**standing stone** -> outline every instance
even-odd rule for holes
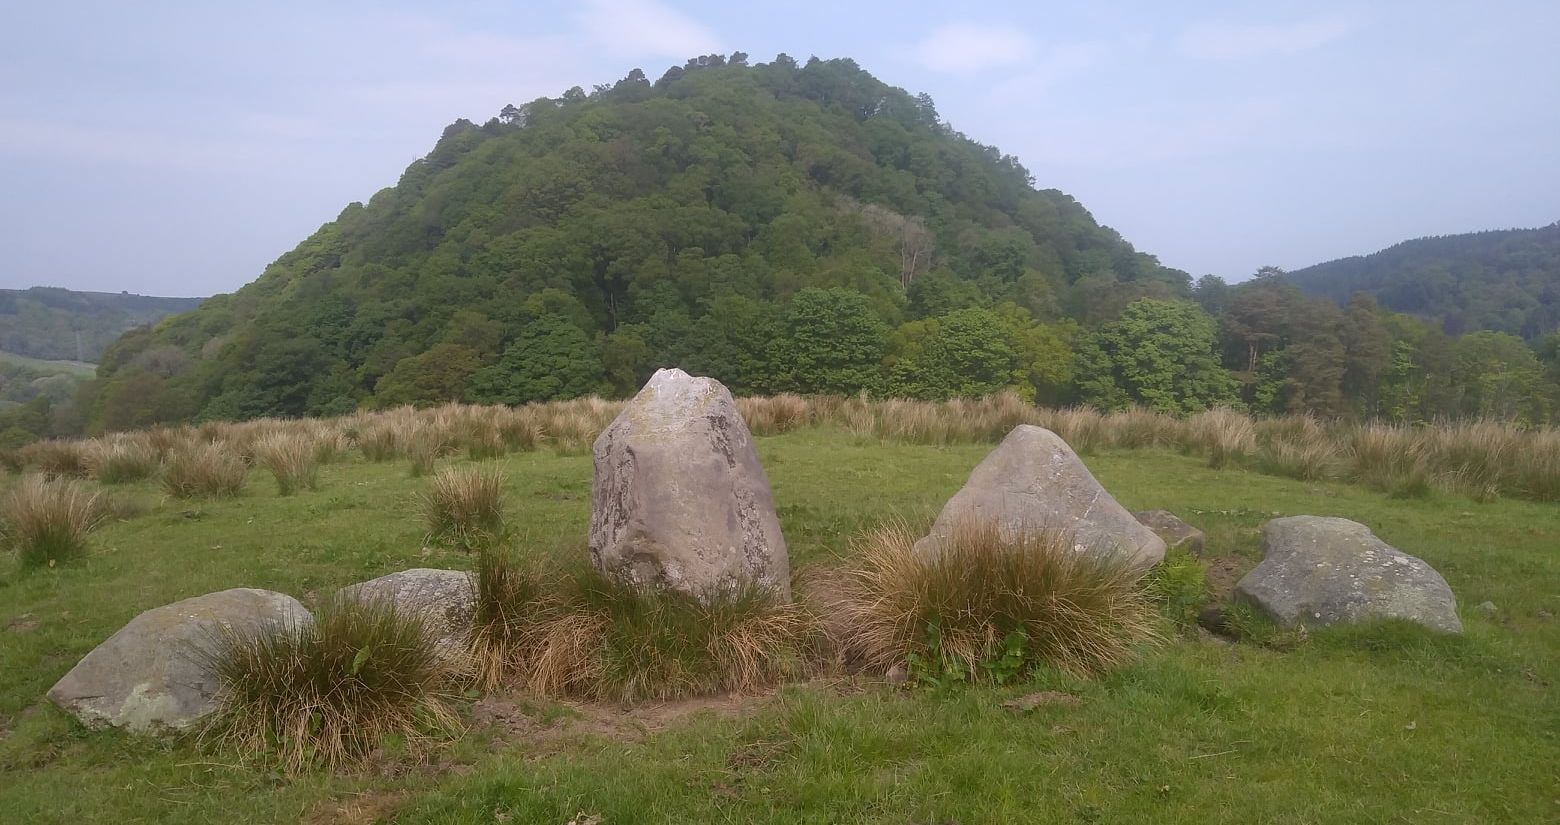
[[[1044,530],[1072,531],[1078,550],[1124,553],[1144,568],[1162,561],[1166,551],[1165,542],[1133,517],[1097,481],[1075,453],[1056,433],[1033,425],[1019,425],[975,469],[962,489],[944,506],[929,535],[916,544],[916,553],[930,553],[961,523],[996,521],[1004,531],[1016,534]]]
[[[1202,531],[1188,524],[1167,510],[1134,511],[1132,515],[1142,524],[1150,529],[1166,543],[1169,549],[1186,551],[1194,555],[1200,555],[1205,548],[1206,536]]]
[[[113,726],[144,733],[186,729],[215,709],[220,683],[206,665],[206,655],[226,629],[245,634],[269,626],[297,626],[313,620],[308,611],[292,597],[271,591],[237,588],[195,597],[142,613],[91,652],[49,690],[47,698],[91,727]]]
[[[455,570],[416,568],[390,574],[343,588],[338,595],[343,598],[388,601],[400,612],[420,616],[437,643],[445,647],[463,647],[471,631],[476,608],[476,593],[473,579],[469,573]]]
[[[1235,596],[1260,609],[1280,625],[1318,627],[1341,623],[1353,623],[1375,618],[1401,618],[1444,632],[1462,632],[1454,595],[1444,578],[1422,560],[1399,551],[1375,536],[1367,526],[1341,518],[1297,516],[1270,520],[1264,526],[1264,560],[1236,585]]]
[[[790,598],[788,554],[775,510],[770,486],[743,421],[727,388],[713,379],[691,376],[678,369],[660,369],[595,442],[593,504],[589,543],[594,565],[602,573],[640,587],[667,588],[702,597],[719,590],[733,590],[754,582],[787,602]]]

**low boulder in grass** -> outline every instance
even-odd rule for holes
[[[1453,593],[1443,577],[1422,560],[1402,552],[1381,540],[1365,525],[1342,518],[1299,516],[1269,520],[1264,526],[1264,560],[1236,584],[1235,597],[1256,607],[1280,625],[1317,627],[1380,618],[1393,618],[1413,621],[1439,631],[1456,633],[1462,630]]]
[[[272,624],[297,625],[312,621],[312,615],[293,597],[270,591],[240,587],[192,598],[143,612],[92,651],[48,691],[48,699],[92,728],[117,727],[140,733],[186,730],[216,709],[220,682],[209,666],[210,647],[225,629],[242,631]]]
[[[1073,536],[1078,550],[1112,551],[1126,554],[1144,569],[1164,559],[1166,542],[1138,521],[1099,484],[1076,454],[1057,434],[1037,426],[1021,425],[1013,429],[975,469],[962,489],[945,505],[927,536],[915,544],[916,553],[933,553],[963,523],[994,523],[1010,535],[1044,531],[1063,531]]]
[[[1200,556],[1205,548],[1206,536],[1202,531],[1188,524],[1167,510],[1133,511],[1132,516],[1160,537],[1170,550],[1182,550]]]
[[[343,588],[340,597],[361,601],[386,601],[392,603],[399,613],[420,615],[441,648],[463,648],[471,631],[476,608],[476,593],[472,576],[468,572],[440,569],[416,568],[390,574]]]
[[[729,391],[717,380],[691,376],[678,369],[660,369],[593,444],[594,482],[589,544],[594,566],[603,575],[640,588],[675,590],[702,599],[714,592],[739,592],[757,585],[785,603],[790,600],[788,552],[774,506],[771,489],[748,430]]]

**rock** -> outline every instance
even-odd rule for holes
[[[1082,700],[1077,696],[1063,692],[1046,690],[1025,695],[1002,703],[1003,708],[1016,713],[1029,713],[1040,707],[1047,706],[1076,706],[1081,704]]]
[[[1166,543],[1168,549],[1174,550],[1178,549],[1200,556],[1205,548],[1206,536],[1202,531],[1188,524],[1167,510],[1133,511],[1133,516],[1137,521],[1150,529]]]
[[[1444,579],[1425,562],[1387,545],[1362,524],[1341,518],[1296,516],[1271,520],[1264,525],[1264,560],[1236,584],[1235,596],[1261,610],[1283,627],[1302,625],[1312,627],[1358,622],[1373,618],[1401,618],[1444,632],[1462,632],[1454,595]]]
[[[1492,601],[1484,601],[1475,607],[1476,611],[1486,616],[1493,616],[1498,612],[1498,608]]]
[[[475,582],[469,573],[453,570],[417,568],[390,574],[343,588],[338,595],[347,598],[371,600],[389,600],[398,610],[421,615],[440,645],[464,647],[471,629],[476,607]]]
[[[888,685],[897,687],[905,685],[909,682],[909,672],[907,666],[903,663],[896,663],[889,669],[885,675],[885,681]]]
[[[594,565],[602,573],[639,587],[668,588],[703,598],[712,593],[756,585],[789,602],[790,596],[788,555],[767,477],[758,459],[748,429],[726,387],[713,379],[691,376],[678,369],[660,369],[595,442],[593,504],[589,543]]]
[[[996,520],[1004,530],[1016,533],[1061,529],[1073,531],[1078,548],[1123,552],[1144,567],[1159,563],[1167,550],[1164,541],[1143,525],[1102,488],[1071,448],[1057,434],[1037,426],[1019,425],[974,470],[963,488],[943,507],[929,535],[916,544],[916,553],[931,553],[956,525],[970,521]]]
[[[313,621],[308,611],[292,597],[271,591],[240,588],[195,597],[142,613],[91,652],[49,690],[48,699],[90,727],[118,727],[146,733],[186,729],[217,708],[218,679],[209,669],[204,658],[225,628],[247,633],[271,624],[293,626]]]

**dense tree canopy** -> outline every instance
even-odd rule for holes
[[[883,84],[848,60],[796,62],[782,55],[766,65],[706,55],[651,81],[637,70],[615,84],[509,106],[483,125],[459,120],[390,188],[346,209],[238,292],[123,337],[104,352],[98,378],[76,402],[95,430],[187,419],[340,413],[366,405],[430,404],[453,400],[517,403],[595,393],[630,394],[658,367],[673,365],[721,379],[738,393],[876,393],[940,399],[1006,390],[1041,401],[1192,411],[1227,402],[1260,411],[1387,417],[1408,421],[1448,415],[1489,414],[1540,420],[1551,414],[1555,367],[1519,341],[1456,338],[1362,298],[1344,307],[1300,292],[1275,269],[1234,287],[1210,275],[1196,282],[1135,249],[1060,191],[1039,190],[1016,159],[960,135],[940,120],[930,100]]]

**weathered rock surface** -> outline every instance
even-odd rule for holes
[[[1202,531],[1188,524],[1167,510],[1133,511],[1133,516],[1137,521],[1150,529],[1166,543],[1168,549],[1185,551],[1199,556],[1205,548],[1206,536]]]
[[[1314,627],[1379,618],[1407,619],[1445,632],[1462,632],[1454,595],[1443,577],[1422,560],[1399,551],[1375,536],[1367,526],[1341,518],[1297,516],[1271,520],[1264,525],[1265,559],[1236,585],[1235,596],[1265,612],[1271,619],[1284,626],[1304,625]]]
[[[1042,530],[1071,530],[1080,550],[1123,553],[1145,567],[1158,563],[1165,556],[1166,544],[1105,491],[1074,452],[1060,437],[1047,429],[1020,424],[975,469],[962,489],[947,503],[932,526],[930,534],[915,545],[918,553],[934,552],[941,541],[960,523],[995,521],[1014,534]]]
[[[440,569],[416,568],[390,574],[343,588],[339,593],[340,597],[367,600],[383,600],[394,604],[398,611],[420,615],[440,645],[463,646],[470,632],[476,608],[475,582],[468,572]]]
[[[593,562],[600,572],[641,587],[668,588],[702,597],[719,590],[731,590],[754,583],[789,601],[789,558],[767,478],[758,458],[748,429],[727,389],[714,379],[690,376],[679,369],[659,370],[594,444],[593,508],[589,541]]]
[[[271,591],[240,588],[195,597],[142,613],[92,651],[50,689],[47,698],[91,727],[116,726],[140,733],[186,729],[216,708],[215,698],[221,684],[206,665],[203,651],[209,651],[226,627],[243,634],[271,624],[299,625],[313,620],[308,611],[292,597]]]

